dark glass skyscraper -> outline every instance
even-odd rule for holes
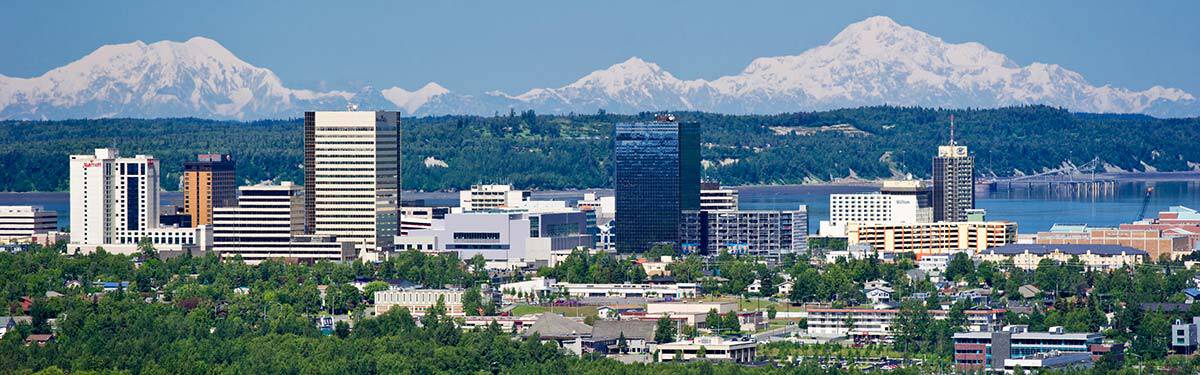
[[[675,122],[671,116],[661,116],[654,122],[617,123],[615,127],[614,142],[614,184],[616,204],[616,224],[615,243],[618,253],[643,252],[657,243],[670,243],[678,245],[682,211],[700,209],[700,124]]]
[[[973,159],[969,154],[966,147],[957,145],[951,141],[951,145],[938,147],[938,156],[933,159],[932,174],[933,185],[932,194],[933,217],[934,221],[960,222],[967,220],[966,210],[974,208],[974,186]]]

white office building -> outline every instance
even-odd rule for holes
[[[0,242],[21,241],[31,241],[34,235],[54,232],[57,228],[57,212],[50,210],[45,210],[40,206],[0,206]]]
[[[393,248],[393,239],[399,232],[400,175],[399,171],[400,149],[400,118],[398,112],[380,111],[334,111],[330,112],[306,112],[304,120],[305,140],[305,187],[306,227],[310,234],[335,237],[340,241],[353,241],[365,260],[377,260]]]
[[[484,185],[473,185],[469,190],[460,192],[460,200],[459,207],[462,212],[467,212],[484,210],[511,209],[521,208],[523,203],[530,201],[530,192],[526,191],[513,189],[512,185],[486,184]]]
[[[615,196],[599,196],[595,193],[585,193],[582,200],[577,201],[576,206],[580,211],[587,212],[593,212],[595,215],[595,224],[598,226],[610,224],[615,216]]]
[[[845,237],[847,223],[868,224],[901,224],[928,223],[932,222],[933,212],[931,207],[923,207],[920,203],[920,196],[912,195],[867,193],[863,194],[830,194],[830,220],[820,222],[820,235],[827,237]]]
[[[311,263],[322,260],[335,261],[355,260],[357,252],[353,242],[338,242],[335,237],[305,235],[304,191],[301,187],[288,181],[277,185],[267,183],[239,188],[239,197],[236,207],[214,207],[213,218],[213,249],[224,259],[235,259],[239,257],[248,264],[258,264],[267,259],[278,258]]]
[[[587,233],[587,216],[581,212],[551,212],[537,213],[521,211],[499,212],[489,212],[451,213],[446,215],[444,220],[437,221],[431,229],[410,231],[408,235],[397,238],[397,248],[437,253],[444,252],[456,252],[461,259],[468,259],[478,254],[483,256],[489,263],[510,265],[523,264],[549,265],[552,251],[591,247],[594,242],[593,236]]]

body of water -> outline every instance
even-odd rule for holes
[[[1119,183],[1114,189],[1103,194],[1086,195],[1066,194],[1046,188],[1018,189],[976,193],[976,206],[987,210],[988,220],[1016,221],[1020,233],[1032,233],[1048,230],[1054,223],[1078,223],[1096,226],[1114,226],[1136,220],[1148,187],[1153,189],[1146,212],[1146,217],[1152,217],[1171,206],[1180,205],[1200,209],[1200,181],[1129,181]],[[751,210],[794,210],[800,205],[808,205],[811,231],[816,231],[818,221],[828,219],[828,195],[838,193],[857,193],[878,191],[876,186],[807,185],[802,186],[749,186],[740,188],[740,208]],[[69,226],[69,194],[62,192],[45,193],[0,193],[0,205],[39,205],[58,212],[60,229]],[[565,200],[573,202],[581,198],[585,192],[595,192],[601,195],[612,195],[611,189],[595,189],[568,191],[541,191],[532,193],[535,200]],[[428,205],[447,206],[457,205],[458,193],[405,192],[404,200],[421,199]],[[183,200],[179,192],[164,192],[161,199],[163,205],[177,205]]]

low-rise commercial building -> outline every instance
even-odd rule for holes
[[[707,360],[730,361],[736,363],[745,363],[753,361],[756,356],[757,341],[748,338],[736,339],[711,336],[702,336],[694,339],[662,344],[658,345],[658,354],[656,360],[660,362],[689,361],[700,359]]]
[[[408,235],[410,231],[417,230],[431,229],[433,227],[435,220],[443,220],[450,211],[449,207],[402,206],[400,209],[400,227],[401,235]]]
[[[802,205],[793,211],[743,211],[733,210],[711,211],[684,211],[680,232],[683,251],[713,255],[724,252],[755,257],[775,265],[787,254],[807,253],[808,222],[807,207]]]
[[[407,289],[405,290],[388,290],[375,292],[375,305],[374,309],[377,316],[385,313],[394,308],[406,307],[413,316],[422,316],[441,299],[446,309],[446,314],[450,316],[466,316],[463,309],[462,300],[465,290],[461,289]],[[489,293],[480,291],[485,295]]]
[[[1036,373],[1041,373],[1042,371],[1076,369],[1088,369],[1093,367],[1093,361],[1091,355],[1087,353],[1055,352],[1048,352],[1022,358],[1012,358],[1004,360],[1004,370],[1006,374],[1015,374],[1018,368],[1024,371],[1032,371]]]
[[[593,297],[650,298],[672,298],[677,299],[695,297],[699,295],[699,284],[691,283],[661,284],[585,284],[563,283],[559,282],[552,285],[555,289],[567,295],[578,298]]]
[[[982,251],[988,248],[1016,242],[1017,224],[1013,222],[947,222],[896,224],[870,224],[848,223],[847,228],[847,239],[849,245],[864,243],[871,245],[874,249],[885,252],[914,252],[918,257],[931,254],[946,254],[954,251],[963,250],[974,252]]]
[[[1049,259],[1062,263],[1067,262],[1076,257],[1082,265],[1090,270],[1110,270],[1140,264],[1147,260],[1149,254],[1145,251],[1125,246],[1115,245],[1053,244],[1010,244],[1002,246],[990,248],[978,254],[979,260],[999,263],[1010,260],[1015,267],[1027,270],[1033,270],[1037,268],[1040,261],[1044,259]]]
[[[1177,354],[1194,354],[1200,345],[1200,316],[1192,318],[1190,323],[1180,320],[1176,320],[1171,328],[1171,350]]]
[[[848,336],[874,342],[890,342],[893,338],[892,324],[899,313],[899,309],[859,309],[812,308],[807,310],[808,318],[807,334],[818,336]],[[1004,314],[1007,310],[999,309],[965,310],[967,321],[966,329],[973,332],[981,332],[995,331],[1001,328]],[[950,312],[945,310],[928,310],[930,316],[938,320],[945,320]]]
[[[46,210],[40,206],[0,206],[0,242],[30,242],[35,235],[57,231],[57,212],[50,210]]]
[[[687,325],[702,328],[707,327],[707,314],[711,311],[715,311],[723,316],[730,312],[737,311],[738,305],[734,302],[653,302],[646,305],[646,312],[643,318],[655,320],[664,317],[679,321]]]
[[[1041,244],[1117,245],[1130,247],[1148,252],[1151,261],[1157,261],[1164,258],[1177,259],[1192,253],[1192,239],[1185,234],[1173,234],[1171,230],[1156,229],[1152,228],[1140,229],[1094,228],[1083,225],[1055,225],[1049,232],[1039,232],[1036,237],[1036,243]]]
[[[591,247],[595,240],[587,232],[587,216],[581,212],[554,212],[534,213],[517,211],[513,212],[476,212],[447,214],[444,219],[429,229],[411,230],[407,236],[398,236],[395,240],[399,249],[413,249],[431,252],[456,252],[461,259],[468,259],[478,254],[488,261],[509,264],[522,262],[537,265],[549,265],[552,251]]]
[[[1080,353],[1088,355],[1094,362],[1110,350],[1119,353],[1124,349],[1121,345],[1105,344],[1101,333],[1065,333],[1061,327],[1052,327],[1048,332],[1029,332],[1026,326],[1009,326],[1001,330],[989,332],[968,332],[958,333],[953,336],[955,352],[954,358],[956,366],[960,370],[983,369],[999,369],[1006,364],[1004,360],[1030,358],[1047,353]]]

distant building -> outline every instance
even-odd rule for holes
[[[399,232],[399,206],[401,199],[399,166],[401,145],[400,116],[398,112],[382,111],[319,111],[304,113],[305,227],[309,234],[336,238],[340,241],[353,241],[361,257],[367,260],[377,260],[393,249],[393,239]]]
[[[213,250],[218,252],[222,259],[232,259],[239,257],[248,264],[257,264],[268,259],[281,259],[309,263],[320,261],[350,261],[357,258],[357,250],[352,242],[338,240],[330,236],[305,235],[304,187],[288,182],[277,184],[266,183],[238,188],[241,194],[234,207],[217,207],[213,209]]]
[[[675,299],[696,297],[700,294],[699,286],[694,283],[660,284],[598,284],[566,283],[560,282],[553,285],[554,289],[566,295],[577,298],[596,297],[647,298],[671,298]]]
[[[701,328],[708,327],[707,314],[711,311],[715,311],[723,316],[728,313],[737,311],[738,305],[734,302],[708,302],[697,301],[693,302],[651,302],[646,305],[646,312],[644,318],[655,320],[664,317],[679,321],[686,325]]]
[[[1193,319],[1189,324],[1177,319],[1171,327],[1171,340],[1170,349],[1177,354],[1189,355],[1195,353],[1200,344],[1200,316],[1191,318]]]
[[[462,300],[465,290],[461,289],[408,289],[404,290],[388,290],[375,292],[375,312],[376,316],[384,314],[393,308],[407,307],[413,316],[424,316],[430,308],[434,307],[439,299],[442,299],[448,316],[465,316],[466,314],[463,309]],[[491,292],[480,292],[486,295]]]
[[[1061,263],[1067,262],[1076,257],[1089,270],[1110,270],[1140,264],[1147,260],[1149,254],[1145,251],[1118,245],[1089,245],[1067,244],[1056,245],[1040,244],[1009,244],[987,249],[977,254],[980,260],[999,263],[1005,261],[1011,261],[1015,267],[1028,270],[1035,270],[1042,259],[1051,259]]]
[[[641,320],[599,320],[594,323],[588,342],[594,352],[609,354],[627,354],[650,353],[655,340],[656,322]],[[623,337],[626,348],[624,352],[619,351],[620,341]]]
[[[886,252],[911,252],[921,256],[933,254],[945,254],[960,250],[978,252],[988,248],[1016,242],[1017,226],[1014,222],[998,222],[949,222],[898,224],[864,224],[850,223],[847,227],[847,239],[849,245],[864,243],[870,245],[876,250]]]
[[[723,188],[718,183],[705,182],[701,184],[700,197],[700,210],[705,211],[735,211],[739,209],[739,194],[737,189]]]
[[[460,192],[459,206],[462,212],[466,212],[501,209],[510,209],[521,208],[523,203],[530,201],[530,191],[516,190],[510,185],[487,184],[489,185],[474,185],[468,190]]]
[[[658,345],[657,362],[663,362],[705,360],[727,361],[737,363],[746,363],[754,361],[756,356],[757,341],[749,338],[727,338],[712,336],[702,336],[694,339],[662,344]]]
[[[1007,373],[1014,373],[1018,367],[1023,371],[1031,371],[1035,373],[1041,373],[1042,371],[1076,369],[1088,369],[1093,367],[1094,363],[1092,356],[1088,353],[1081,353],[1052,351],[1052,352],[1041,353],[1022,358],[1012,358],[1004,360],[1004,371]]]
[[[25,242],[32,241],[35,235],[53,232],[57,230],[57,212],[50,210],[46,210],[39,206],[0,206],[0,242],[7,242],[16,241]]]
[[[700,124],[675,122],[673,116],[660,116],[656,121],[621,123],[615,124],[613,165],[617,228],[615,242],[616,250],[623,253],[642,252],[659,243],[678,244],[682,210],[700,210]]]
[[[892,342],[894,333],[892,326],[893,322],[899,313],[898,309],[866,309],[846,308],[842,309],[826,308],[809,308],[808,313],[808,320],[807,333],[816,336],[850,336],[873,342]],[[987,309],[977,310],[973,309],[964,311],[967,317],[967,330],[973,332],[989,332],[999,330],[1001,326],[1006,311],[1002,309]],[[949,311],[945,310],[928,310],[929,314],[933,319],[942,320],[947,318]],[[846,322],[853,322],[849,326]]]
[[[992,331],[955,333],[953,337],[955,350],[954,359],[956,368],[960,370],[998,369],[1006,365],[1006,360],[1044,357],[1049,353],[1080,353],[1089,355],[1092,361],[1097,361],[1106,353],[1111,351],[1119,353],[1123,350],[1123,346],[1103,343],[1104,336],[1099,333],[1068,333],[1063,331],[1062,327],[1052,327],[1048,332],[1029,332],[1026,326],[1008,326],[1002,330]]]
[[[899,180],[885,180],[880,189],[880,194],[896,196],[911,196],[916,198],[919,208],[929,208],[930,218],[932,218],[932,191],[930,186],[923,180],[915,180],[910,178]]]
[[[802,205],[795,211],[750,211],[734,210],[712,211],[684,211],[680,233],[683,251],[703,254],[716,255],[723,251],[733,254],[757,257],[771,264],[777,264],[784,255],[807,253],[808,221],[807,206]]]
[[[1070,225],[1056,224],[1049,232],[1039,232],[1036,237],[1036,244],[1075,244],[1098,245],[1117,245],[1126,246],[1146,251],[1151,261],[1158,261],[1164,257],[1171,259],[1177,259],[1193,252],[1191,237],[1185,234],[1176,234],[1170,229],[1162,230],[1153,228],[1137,229],[1094,228],[1083,225]]]
[[[967,221],[967,210],[975,208],[974,203],[974,177],[973,158],[969,154],[966,146],[957,145],[952,138],[950,144],[938,147],[938,155],[933,159],[932,174],[933,185],[932,190],[932,197],[933,217],[934,221],[960,222]]]
[[[615,196],[599,196],[595,193],[585,193],[582,200],[577,201],[576,206],[581,212],[590,212],[594,213],[595,219],[595,225],[599,226],[604,225],[609,225],[614,218],[616,210]]]
[[[404,206],[400,208],[400,227],[401,235],[407,235],[410,231],[417,230],[430,229],[433,227],[435,220],[444,220],[446,215],[450,212],[449,207]]]
[[[419,250],[429,252],[456,252],[461,259],[468,259],[478,254],[491,262],[525,263],[543,265],[548,265],[553,251],[591,247],[596,241],[587,232],[587,218],[583,212],[567,212],[533,213],[523,211],[451,213],[430,229],[412,230],[405,236],[398,236],[397,248]]]
[[[841,237],[846,236],[846,226],[851,223],[860,224],[901,224],[928,223],[932,222],[932,208],[920,206],[918,195],[898,195],[874,193],[865,194],[831,194],[829,198],[830,204],[830,213],[829,220],[821,222],[820,232],[822,236]]]
[[[228,207],[236,204],[237,193],[236,170],[236,163],[230,154],[200,154],[195,161],[184,162],[184,170],[181,179],[184,211],[190,218],[190,226],[208,225],[212,224],[212,210],[216,207]]]

